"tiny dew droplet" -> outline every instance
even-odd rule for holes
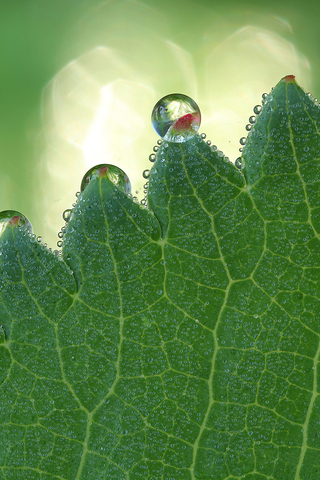
[[[147,169],[143,171],[143,176],[146,180],[147,179],[150,177],[150,170]]]
[[[242,169],[243,164],[242,159],[243,158],[239,157],[235,160],[235,165],[238,169]]]
[[[262,99],[265,100],[268,95],[268,93],[263,93],[262,95]]]
[[[246,141],[246,137],[241,137],[239,141],[241,145],[245,145]]]
[[[151,162],[155,162],[156,158],[156,155],[154,154],[150,154],[149,157],[149,161]]]
[[[157,152],[159,148],[158,146],[154,146],[153,149],[154,152]]]
[[[58,237],[61,238],[63,237],[63,233],[61,230],[58,234]]]
[[[72,209],[66,209],[63,213],[62,218],[63,216],[64,221],[67,222],[69,221],[72,215]]]
[[[62,247],[63,242],[61,241],[63,240],[59,240],[57,243],[57,245],[59,248]]]
[[[254,116],[250,116],[249,118],[249,122],[252,124],[254,124],[256,121],[256,117]]]
[[[153,109],[151,118],[153,126],[158,135],[168,142],[181,143],[190,139],[197,133],[200,125],[201,119],[200,109],[193,99],[183,94],[175,93],[161,98],[156,104]]]
[[[36,240],[37,240],[38,243],[41,243],[42,241],[42,237],[41,236],[37,236]]]
[[[256,105],[253,110],[253,112],[257,115],[261,112],[262,108],[262,106],[260,105]]]
[[[206,134],[205,133],[201,133],[201,136],[200,134],[201,139],[205,139],[206,138]]]
[[[81,191],[80,193],[79,191],[75,193],[75,195],[78,199],[81,194]]]
[[[84,190],[94,176],[106,177],[119,188],[123,190],[124,192],[129,193],[131,192],[131,184],[129,179],[125,172],[118,167],[113,165],[107,164],[101,164],[91,168],[84,176],[81,183],[81,192]]]
[[[206,143],[208,143],[206,144],[210,146],[211,145],[211,141],[209,140],[208,139]]]
[[[7,226],[16,226],[25,228],[28,232],[32,233],[32,227],[30,221],[24,215],[17,211],[11,210],[7,210],[0,212],[0,235],[3,233]]]
[[[251,124],[247,124],[245,128],[246,128],[247,131],[250,131],[252,129],[252,125]]]
[[[162,140],[158,139],[157,142],[158,145],[161,145],[162,144]]]

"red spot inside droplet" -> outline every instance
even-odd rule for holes
[[[283,78],[283,79],[286,83],[295,82],[295,76],[293,75],[288,75],[284,77]]]
[[[106,177],[107,175],[108,170],[108,166],[104,166],[104,167],[99,168],[99,177]]]
[[[20,223],[20,216],[15,216],[13,217],[9,220],[9,224],[15,226],[15,225],[19,225]]]
[[[191,127],[192,123],[194,123],[197,119],[197,117],[191,114],[186,114],[178,119],[174,124],[173,126],[174,130],[178,131],[182,131],[189,130]]]

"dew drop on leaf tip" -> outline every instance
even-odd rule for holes
[[[153,126],[158,135],[167,142],[180,143],[190,140],[198,132],[201,120],[201,115],[199,107],[193,99],[184,94],[174,93],[162,97],[155,105],[152,112],[151,118]]]
[[[117,187],[121,189],[126,193],[131,193],[131,184],[129,178],[123,170],[118,167],[114,165],[106,164],[100,164],[93,167],[87,171],[82,180],[80,189],[82,193],[86,187],[94,176],[108,177],[111,182]]]
[[[17,211],[11,210],[7,210],[0,212],[0,235],[3,233],[7,226],[16,226],[25,228],[29,233],[32,233],[32,227],[30,221],[24,215]]]

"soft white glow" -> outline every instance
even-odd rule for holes
[[[111,1],[98,7],[87,16],[79,28],[79,40],[86,52],[70,63],[56,75],[45,89],[43,97],[43,111],[46,139],[39,171],[41,183],[36,195],[44,200],[38,204],[38,214],[45,218],[43,236],[51,246],[55,246],[58,231],[62,224],[61,213],[75,201],[74,194],[79,188],[82,177],[89,168],[100,163],[110,163],[118,166],[127,173],[131,181],[133,194],[145,183],[141,172],[152,165],[147,160],[158,138],[151,125],[150,117],[154,104],[162,97],[170,93],[183,93],[193,98],[200,107],[202,118],[201,131],[234,161],[239,154],[239,138],[246,135],[245,126],[255,104],[261,103],[261,93],[268,92],[285,74],[295,74],[298,82],[306,89],[310,89],[310,68],[307,60],[286,37],[293,35],[287,20],[274,17],[240,13],[235,24],[233,12],[224,15],[223,21],[208,9],[202,19],[196,4],[184,4],[186,17],[198,19],[194,25],[183,25],[175,13],[153,9],[137,2],[126,1],[122,2]],[[91,45],[99,38],[96,48],[86,51],[86,43]],[[260,28],[263,17],[267,28]],[[177,34],[179,27],[183,35]]]

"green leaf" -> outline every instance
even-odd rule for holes
[[[320,107],[288,76],[281,80],[265,100],[264,106],[246,140],[241,171],[197,137],[183,144],[162,143],[151,171],[148,194],[148,210],[135,203],[99,169],[79,198],[66,229],[63,244],[63,261],[37,242],[20,226],[8,224],[0,237],[0,389],[0,480],[15,480],[136,480],[140,479],[191,480],[318,480],[320,475],[320,398],[319,394],[320,314],[320,171]]]

